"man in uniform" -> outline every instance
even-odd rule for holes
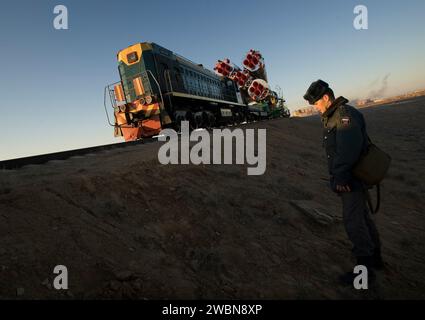
[[[343,97],[335,98],[333,91],[326,82],[319,80],[312,83],[303,97],[320,112],[324,129],[323,142],[328,162],[331,189],[339,195],[342,201],[344,225],[349,238],[353,245],[353,252],[357,259],[357,265],[363,265],[367,267],[370,281],[374,279],[373,269],[383,269],[383,262],[381,256],[381,247],[379,234],[367,208],[367,190],[364,184],[350,173],[352,169],[367,146],[368,140],[365,122],[362,114],[352,106],[347,105],[348,100]],[[353,284],[353,280],[357,275],[351,271],[341,276],[340,281],[344,284]]]

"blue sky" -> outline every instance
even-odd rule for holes
[[[187,1],[110,1],[84,0],[26,1],[2,1],[0,16],[0,80],[2,131],[0,138],[0,160],[123,141],[113,137],[113,130],[107,124],[103,108],[103,87],[118,80],[116,53],[130,44],[147,41],[155,42],[209,68],[213,67],[216,60],[227,57],[240,65],[244,54],[251,48],[260,50],[265,58],[270,84],[281,86],[291,110],[305,106],[302,96],[311,82],[319,78],[329,82],[337,94],[353,99],[370,97],[371,93],[381,91],[382,95],[388,96],[425,87],[425,1],[365,0],[280,1],[276,0],[212,1],[195,0]],[[369,13],[369,29],[360,31],[353,29],[354,7],[359,4],[367,5]],[[66,5],[69,12],[69,30],[55,30],[53,8],[60,4]],[[383,91],[383,80],[386,76],[389,85]]]

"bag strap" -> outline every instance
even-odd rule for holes
[[[366,189],[367,196],[367,200],[369,208],[372,214],[377,214],[380,208],[380,184],[378,184],[376,185],[376,189],[377,203],[375,209],[373,207],[372,200],[369,193],[369,190]]]
[[[362,154],[366,154],[368,149],[373,143],[368,134],[367,133],[366,131],[364,134],[364,138],[368,138],[367,139],[366,143],[365,141],[364,144],[362,151]]]

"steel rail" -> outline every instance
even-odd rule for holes
[[[145,138],[143,139],[129,142],[125,142],[105,145],[91,147],[71,150],[46,154],[32,156],[0,161],[0,170],[12,170],[19,169],[25,166],[30,165],[37,165],[44,164],[50,161],[55,160],[66,160],[72,157],[79,156],[83,156],[88,154],[95,153],[102,151],[122,148],[149,143],[157,141],[157,139],[153,138]]]

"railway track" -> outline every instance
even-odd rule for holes
[[[57,160],[66,160],[72,157],[78,156],[82,156],[108,150],[130,147],[130,146],[141,145],[149,143],[157,142],[157,136],[153,136],[155,137],[145,138],[140,140],[129,142],[125,142],[98,146],[78,149],[46,154],[0,161],[0,170],[14,170],[19,169],[25,166],[32,165],[39,165],[44,164],[50,161]],[[235,128],[242,127],[249,124],[253,124],[257,122],[270,121],[277,120],[283,118],[276,118],[274,119],[265,119],[242,123],[235,125],[223,126],[217,127],[222,129],[228,127],[233,127]]]
[[[0,169],[5,170],[13,170],[21,168],[28,165],[37,165],[44,164],[50,161],[55,160],[65,160],[77,156],[83,156],[89,154],[96,153],[102,151],[122,148],[154,142],[158,140],[154,138],[144,138],[146,139],[129,142],[125,142],[98,146],[85,148],[66,151],[33,156],[0,161]]]

